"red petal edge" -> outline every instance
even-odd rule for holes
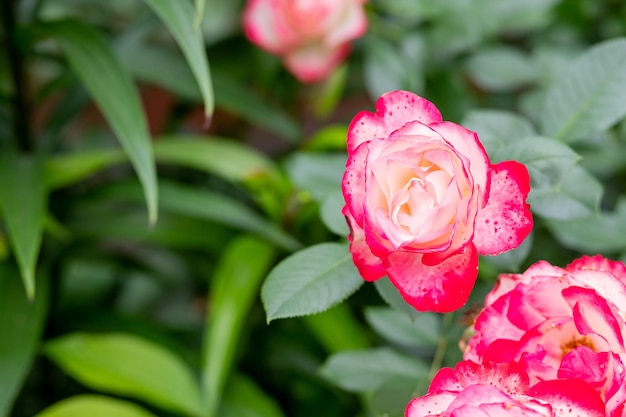
[[[481,255],[496,255],[519,246],[532,230],[533,220],[529,205],[525,202],[530,190],[530,179],[527,168],[522,164],[515,161],[505,161],[492,166],[491,175],[491,185],[489,197],[487,204],[477,215],[473,242]]]
[[[404,299],[418,311],[450,312],[458,309],[466,303],[472,290],[478,274],[478,257],[475,246],[471,244],[451,255],[446,259],[436,265],[426,265],[423,261],[423,255],[418,253],[404,252],[396,252],[391,254],[383,261],[383,265],[391,282],[397,287]]]

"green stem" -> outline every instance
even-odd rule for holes
[[[24,59],[22,52],[19,47],[19,41],[17,36],[16,19],[16,0],[8,0],[1,2],[0,8],[2,23],[5,30],[5,47],[3,48],[6,52],[7,60],[14,87],[14,95],[12,99],[13,111],[13,126],[19,148],[24,152],[29,152],[33,150],[33,143],[30,128],[30,107],[27,99],[28,95],[27,80]]]
[[[448,331],[453,321],[454,313],[448,313],[443,316],[442,330],[442,334],[438,337],[437,347],[431,366],[429,374],[429,380],[432,380],[434,376],[438,371],[440,369],[444,359],[448,344]]]

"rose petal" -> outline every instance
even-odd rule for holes
[[[252,42],[272,53],[279,54],[285,51],[286,45],[284,37],[279,35],[276,31],[276,25],[275,16],[279,7],[275,1],[269,0],[250,0],[247,4],[243,12],[243,28],[246,35]]]
[[[376,113],[362,111],[355,116],[349,126],[347,138],[347,146],[349,154],[361,144],[376,138],[385,138],[408,122],[415,121],[428,125],[442,120],[441,114],[433,103],[413,93],[407,91],[397,90],[382,95],[376,102]]]
[[[476,280],[478,269],[478,257],[475,247],[470,244],[457,253],[452,254],[440,263],[433,265],[426,265],[423,261],[423,255],[418,253],[404,252],[394,252],[383,260],[383,264],[391,281],[399,290],[406,301],[419,311],[450,312],[459,308],[466,303]]]
[[[327,45],[337,45],[348,42],[365,34],[367,27],[367,18],[362,4],[363,1],[358,0],[346,2],[345,11],[340,15],[336,21],[337,25],[331,27],[331,31],[329,32],[325,41]],[[332,5],[336,7],[336,0],[332,0]]]
[[[292,50],[284,56],[284,61],[285,65],[294,75],[300,81],[306,83],[310,83],[319,81],[328,77],[332,72],[343,60],[348,55],[350,48],[350,44],[342,44],[335,47],[327,47],[326,45],[318,43],[311,43]]]
[[[530,179],[526,167],[514,161],[505,161],[493,166],[491,173],[491,186],[488,203],[477,215],[473,241],[481,255],[495,255],[519,246],[532,230],[533,221],[529,206],[525,202],[530,189]]]
[[[529,390],[528,395],[538,398],[547,402],[553,407],[555,417],[577,416],[594,417],[605,417],[605,406],[599,395],[593,388],[580,379],[558,380],[543,381],[536,384]]]
[[[405,417],[417,417],[440,416],[456,398],[457,394],[449,392],[442,392],[434,394],[429,394],[423,397],[415,398],[409,402],[405,411]]]
[[[387,274],[382,265],[381,260],[372,253],[365,241],[365,237],[363,229],[356,223],[344,206],[343,212],[350,227],[351,234],[348,238],[350,242],[350,251],[352,255],[353,261],[363,279],[367,281],[374,281]]]
[[[363,207],[365,200],[365,165],[369,150],[367,145],[363,145],[350,154],[346,163],[346,168],[342,180],[342,192],[347,205],[350,212],[358,224],[363,225]]]

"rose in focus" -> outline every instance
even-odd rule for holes
[[[532,215],[525,201],[529,191],[529,175],[525,166],[515,161],[506,161],[493,165],[490,161],[476,134],[452,122],[443,121],[440,112],[432,103],[410,92],[394,91],[381,96],[376,103],[376,113],[364,111],[356,115],[349,127],[347,141],[348,159],[342,185],[346,205],[343,210],[351,229],[350,247],[354,262],[365,280],[374,281],[386,275],[399,290],[405,300],[418,310],[444,312],[453,311],[466,303],[477,277],[478,254],[493,255],[515,248],[526,238],[532,228]]]
[[[487,295],[485,308],[476,318],[473,328],[474,333],[467,343],[464,354],[465,359],[477,362],[507,361],[518,361],[524,365],[532,383],[560,378],[577,378],[585,381],[596,390],[606,404],[606,416],[623,416],[626,399],[626,326],[624,322],[626,315],[626,266],[620,262],[611,261],[599,256],[582,257],[564,268],[555,267],[544,261],[535,264],[522,274],[502,274],[495,288]]]
[[[560,417],[571,416],[604,417],[604,405],[597,392],[584,381],[577,379],[566,379],[542,382],[530,387],[528,376],[521,365],[515,362],[503,363],[490,363],[479,365],[470,361],[457,363],[455,369],[443,368],[435,375],[425,396],[414,399],[407,405],[405,417],[435,417],[444,416],[467,417],[481,416],[486,417],[515,416],[522,417]]]
[[[252,42],[271,53],[281,57],[286,67],[302,82],[315,82],[326,78],[347,56],[351,47],[350,42],[364,34],[367,27],[367,21],[364,9],[365,0],[250,0],[244,10],[243,15],[244,32]]]

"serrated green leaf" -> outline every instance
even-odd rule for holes
[[[201,416],[202,410],[198,386],[191,371],[181,359],[156,343],[131,335],[110,333],[101,335],[81,333],[72,333],[47,342],[44,347],[45,354],[68,374],[90,388],[121,395],[137,398],[165,409],[193,416]]]
[[[151,140],[137,90],[130,77],[123,69],[107,44],[93,27],[76,20],[65,20],[46,25],[48,32],[58,41],[66,55],[70,65],[89,91],[121,143],[135,169],[144,189],[150,223],[154,224],[157,220],[158,210],[157,204],[158,194],[155,165],[152,150]]]
[[[32,300],[28,300],[19,279],[19,272],[5,263],[0,263],[0,327],[0,387],[0,416],[9,416],[11,408],[30,370],[31,365],[37,353],[46,315],[48,300],[48,287],[46,279],[40,280],[36,297]]]
[[[379,334],[391,342],[407,347],[416,347],[421,346],[436,345],[441,331],[441,320],[435,313],[420,313],[413,321],[406,315],[391,308],[385,307],[367,307],[365,311],[365,318],[373,329]]]
[[[199,86],[203,97],[205,108],[205,117],[210,118],[214,109],[213,89],[211,79],[208,61],[206,55],[202,33],[198,26],[200,14],[196,14],[194,18],[194,9],[191,3],[187,0],[172,1],[170,0],[145,0],[146,2],[167,26],[180,47],[192,71]],[[198,9],[198,13],[202,10]],[[196,24],[192,24],[195,20]]]
[[[0,206],[8,234],[9,241],[16,258],[26,293],[30,300],[35,296],[35,279],[37,260],[42,240],[47,197],[47,192],[44,182],[42,160],[37,157],[16,154],[11,152],[4,155],[0,158]]]
[[[602,184],[583,168],[577,165],[573,167],[556,187],[552,188],[536,188],[532,189],[527,200],[535,212],[546,218],[561,220],[568,220],[588,217],[598,212],[603,190]]]
[[[87,416],[92,417],[155,417],[155,415],[140,407],[130,402],[109,397],[91,394],[84,394],[71,397],[63,400],[52,405],[35,415],[35,417],[83,417]]]
[[[262,241],[248,236],[244,236],[234,241],[227,247],[219,261],[212,279],[209,297],[211,304],[204,337],[202,378],[203,384],[203,403],[209,417],[213,416],[218,409],[223,388],[234,361],[234,357],[244,321],[258,292],[259,287],[275,256],[275,251],[273,247]]]
[[[316,200],[321,201],[329,194],[341,189],[341,184],[347,158],[346,154],[331,153],[333,154],[323,153],[294,152],[288,159],[285,167],[292,182],[299,188],[303,190],[309,191]]]
[[[342,352],[331,355],[320,370],[323,376],[342,388],[352,392],[366,392],[374,390],[387,382],[396,378],[406,378],[416,381],[429,375],[429,367],[417,358],[401,354],[389,348],[377,348],[368,350]]]
[[[322,243],[302,250],[288,257],[278,264],[269,274],[262,288],[261,296],[266,312],[268,322],[280,318],[286,318],[318,313],[324,311],[343,300],[354,292],[362,285],[363,281],[352,261],[352,257],[346,245],[335,243]]]
[[[477,133],[481,142],[490,156],[492,163],[501,162],[495,156],[498,150],[508,144],[527,137],[535,136],[536,132],[533,126],[527,119],[520,115],[506,111],[496,110],[474,110],[469,112],[463,120],[461,124],[465,127]]]
[[[541,125],[543,134],[565,142],[570,142],[583,138],[591,133],[604,131],[626,115],[626,38],[609,39],[591,48],[571,64],[569,71],[555,81],[547,93],[541,114]]]
[[[534,187],[549,187],[556,186],[580,159],[580,156],[567,145],[552,139],[541,137],[528,137],[508,144],[497,151],[494,155],[494,160],[514,160],[525,164],[528,169],[531,180],[531,194]]]

